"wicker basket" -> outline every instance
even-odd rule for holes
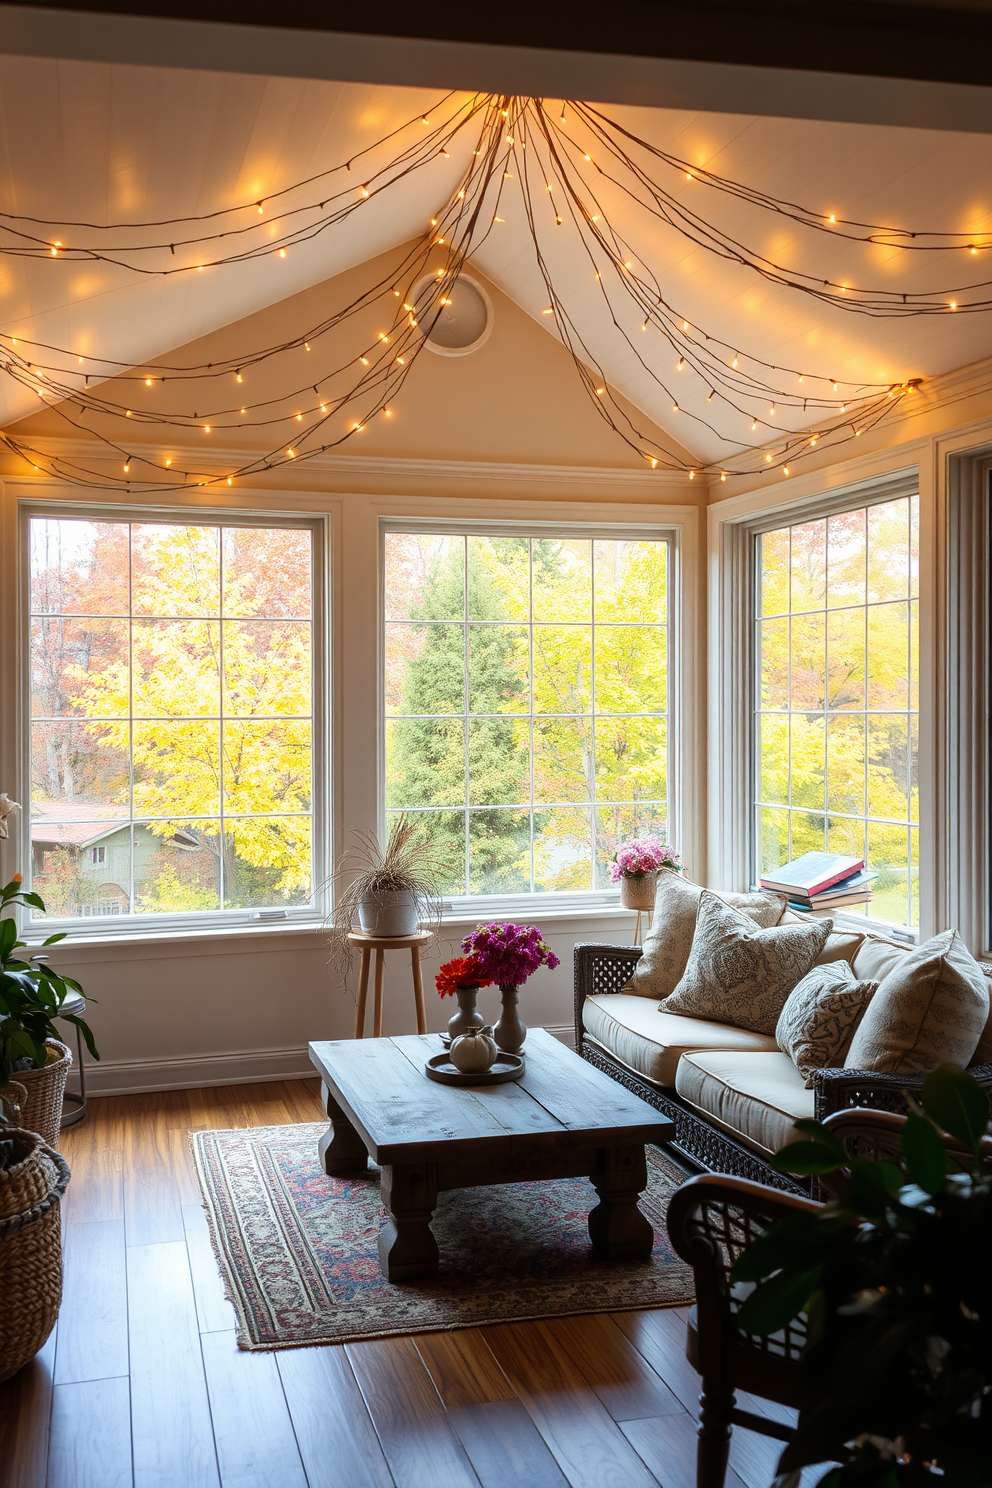
[[[7,1128],[4,1136],[14,1142],[16,1159],[12,1167],[0,1172],[0,1305],[0,1382],[9,1378],[36,1354],[50,1335],[58,1313],[62,1289],[62,1262],[60,1202],[71,1175],[62,1156],[44,1142],[38,1133],[20,1128]]]
[[[46,1048],[56,1051],[58,1057],[42,1068],[16,1071],[15,1079],[27,1089],[27,1103],[21,1114],[20,1121],[22,1128],[38,1133],[53,1148],[58,1149],[63,1101],[67,1077],[72,1058],[69,1048],[57,1040],[46,1040]]]

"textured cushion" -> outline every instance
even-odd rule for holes
[[[651,928],[645,939],[643,951],[626,992],[659,1001],[671,993],[684,973],[692,943],[702,888],[672,870],[661,870],[657,878],[656,899]],[[720,895],[722,899],[739,910],[759,926],[771,927],[779,922],[786,900],[784,896],[753,893]]]
[[[742,1051],[767,1051],[776,1049],[774,1038],[721,1024],[673,1015],[643,998],[621,993],[593,995],[585,1000],[582,1011],[583,1026],[588,1034],[635,1072],[656,1083],[672,1088],[679,1060],[686,1051],[704,1049],[732,1049]]]
[[[853,958],[852,967],[857,978],[873,980],[880,982],[895,968],[903,964],[907,956],[911,954],[915,947],[899,944],[870,934],[864,940]]]
[[[945,1061],[965,1066],[970,1062],[978,1046],[989,1015],[989,983],[956,930],[948,930],[907,954],[882,980],[852,1041],[844,1067],[891,1073],[916,1073],[926,1071]]]
[[[758,929],[748,918],[722,901],[718,896],[704,890],[701,896],[694,939],[684,975],[666,1002],[667,1011],[729,1023],[772,1036],[787,996],[810,969],[824,947],[833,923],[829,919]]]
[[[992,1063],[992,1011],[990,1011],[985,1027],[970,1063],[974,1065]]]
[[[769,1053],[708,1052],[688,1053],[680,1061],[676,1078],[676,1091],[691,1106],[725,1130],[742,1138],[747,1144],[765,1154],[774,1153],[798,1137],[794,1122],[814,1117],[814,1092],[806,1088],[802,1077],[788,1056],[777,1050]]]
[[[828,937],[825,945],[815,964],[819,965],[842,960],[852,962],[866,936],[863,932],[833,931]],[[778,925],[811,923],[810,914],[800,914],[787,909],[778,922]]]
[[[856,979],[847,960],[817,965],[799,982],[787,999],[778,1020],[775,1035],[778,1047],[792,1059],[808,1087],[813,1087],[813,1070],[841,1066],[857,1025],[878,986],[877,982]]]

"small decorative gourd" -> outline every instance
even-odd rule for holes
[[[459,1071],[465,1074],[483,1073],[490,1069],[496,1059],[498,1051],[496,1042],[492,1035],[492,1028],[487,1025],[477,1030],[463,1034],[453,1040],[450,1047],[449,1056],[452,1062]]]

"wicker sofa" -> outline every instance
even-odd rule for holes
[[[856,1107],[906,1112],[906,1093],[919,1090],[923,1077],[875,1073],[844,1068],[817,1071],[814,1089],[807,1091],[789,1056],[779,1051],[773,1038],[721,1024],[664,1013],[656,1000],[625,993],[642,948],[580,943],[574,949],[575,1047],[581,1056],[669,1116],[675,1125],[674,1149],[703,1169],[755,1180],[792,1192],[805,1192],[800,1183],[771,1169],[767,1158],[792,1137],[794,1121],[806,1116],[822,1120],[836,1111]],[[867,935],[852,958],[852,965],[857,976],[880,978],[907,949],[879,937]],[[992,1012],[970,1072],[992,1093]]]

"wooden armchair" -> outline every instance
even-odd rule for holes
[[[666,1219],[674,1250],[693,1267],[697,1299],[688,1324],[687,1356],[701,1376],[700,1415],[697,1455],[697,1488],[723,1488],[733,1425],[738,1425],[784,1441],[790,1438],[789,1428],[736,1406],[738,1388],[796,1410],[803,1404],[803,1384],[799,1364],[806,1337],[803,1320],[799,1318],[781,1333],[764,1338],[744,1333],[736,1319],[744,1292],[732,1287],[728,1276],[739,1253],[774,1222],[797,1212],[815,1212],[822,1206],[816,1201],[740,1178],[707,1173],[690,1179],[673,1194]],[[824,1124],[840,1137],[851,1156],[878,1160],[898,1155],[900,1130],[906,1117],[885,1111],[850,1109],[836,1112]],[[820,1182],[829,1195],[843,1198],[846,1178],[844,1170]],[[944,1141],[951,1155],[965,1161],[969,1155],[950,1139]],[[983,1160],[992,1165],[992,1137],[983,1141]]]

